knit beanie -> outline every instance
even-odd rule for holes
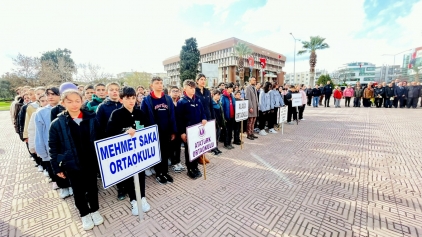
[[[61,95],[64,91],[69,90],[78,90],[77,86],[74,84],[70,82],[66,82],[60,85],[60,89],[59,90]]]

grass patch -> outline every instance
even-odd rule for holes
[[[9,111],[11,102],[0,102],[0,111]]]

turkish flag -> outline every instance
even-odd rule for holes
[[[264,58],[260,58],[261,68],[265,68],[266,66],[266,59]]]

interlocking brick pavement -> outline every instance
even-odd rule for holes
[[[146,181],[147,197],[152,208],[141,223],[131,214],[129,200],[117,201],[115,188],[99,191],[100,210],[105,219],[104,224],[86,232],[82,230],[80,219],[72,198],[61,200],[46,179],[34,166],[34,162],[29,159],[26,148],[12,129],[8,112],[0,112],[0,236],[248,236],[422,236],[422,160],[422,130],[420,124],[422,110],[361,108],[305,108],[305,120],[298,125],[285,125],[284,134],[269,135],[252,141],[246,139],[243,151],[238,147],[230,151],[222,149],[224,153],[218,157],[207,155],[212,162],[207,167],[207,179],[190,180],[185,173],[177,174],[171,173],[175,179],[174,185],[158,185],[151,176]]]

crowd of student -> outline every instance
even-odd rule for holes
[[[145,192],[145,177],[154,174],[158,183],[163,184],[172,183],[173,179],[169,172],[169,165],[176,174],[186,170],[189,178],[198,179],[202,174],[198,168],[198,163],[203,164],[211,162],[204,156],[193,161],[189,161],[186,127],[215,119],[218,139],[223,142],[226,149],[233,149],[232,144],[241,145],[240,122],[235,122],[235,106],[237,100],[249,99],[249,118],[245,125],[248,139],[258,139],[254,132],[266,136],[265,128],[271,133],[276,133],[277,109],[290,103],[289,112],[294,111],[291,107],[291,93],[304,93],[302,88],[291,87],[289,91],[268,82],[261,89],[255,78],[250,78],[250,84],[243,90],[232,91],[237,86],[232,83],[224,84],[211,90],[206,89],[206,76],[200,73],[195,80],[184,80],[183,88],[171,87],[168,92],[164,90],[162,78],[156,77],[152,79],[150,89],[146,89],[141,86],[135,89],[127,86],[121,88],[118,83],[78,86],[68,81],[59,86],[53,86],[32,88],[25,86],[17,89],[18,94],[11,105],[10,114],[16,132],[27,147],[31,158],[35,161],[35,168],[49,179],[54,190],[58,189],[60,198],[73,196],[85,230],[91,229],[96,225],[102,224],[104,220],[99,211],[97,179],[99,178],[99,169],[93,141],[124,133],[133,136],[136,129],[156,124],[158,128],[162,161],[139,175],[142,211],[147,213],[150,209]],[[133,215],[138,215],[138,211],[133,178],[117,183],[118,199],[124,200],[127,195],[131,204]],[[184,147],[186,169],[180,161],[181,145]],[[223,152],[217,147],[211,152],[217,156]],[[260,122],[255,122],[258,116]]]
[[[350,103],[353,97],[353,107],[361,107],[361,103],[363,107],[390,108],[417,108],[419,98],[422,97],[422,87],[420,83],[412,81],[409,85],[406,81],[401,81],[396,79],[389,83],[384,82],[380,84],[369,83],[364,88],[359,82],[353,87],[350,85],[343,89],[337,85],[334,89],[329,80],[326,85],[316,85],[314,88],[310,87],[306,90],[307,102],[308,107],[312,102],[313,107],[322,106],[322,101],[324,98],[324,107],[329,107],[331,97],[334,97],[334,104],[336,108],[340,108],[340,101],[345,98],[344,107],[350,107]],[[419,105],[422,107],[422,98]]]

